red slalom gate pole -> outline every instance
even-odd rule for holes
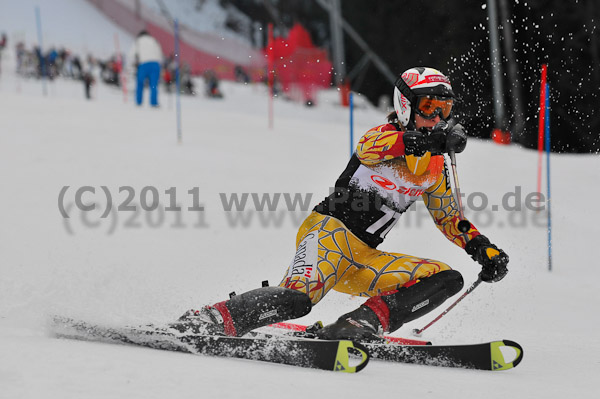
[[[547,84],[546,86],[547,78],[547,64],[543,64],[541,72],[540,104],[539,118],[538,133],[538,165],[537,188],[537,192],[541,194],[542,174],[542,165],[544,146],[545,119],[546,111],[546,96]]]
[[[274,85],[274,62],[275,58],[274,49],[273,24],[269,22],[268,27],[268,40],[267,49],[268,71],[268,95],[269,99],[268,112],[269,128],[272,129],[273,127],[273,107]]]
[[[127,81],[125,73],[126,73],[126,69],[123,63],[123,59],[120,51],[120,47],[119,42],[118,33],[115,32],[114,37],[115,41],[115,45],[117,53],[116,61],[118,65],[120,80],[121,85],[122,87],[124,104],[127,102]]]

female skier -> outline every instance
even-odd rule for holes
[[[270,324],[304,316],[331,290],[369,298],[357,309],[340,317],[337,321],[317,331],[317,336],[324,339],[375,339],[378,334],[395,331],[404,324],[428,313],[461,290],[464,282],[460,273],[441,261],[398,253],[383,252],[377,248],[402,214],[421,197],[440,231],[454,244],[461,247],[482,266],[480,277],[484,282],[497,282],[507,274],[508,255],[494,245],[471,224],[466,232],[459,230],[459,212],[451,190],[444,153],[461,153],[466,145],[466,135],[462,126],[451,119],[454,94],[449,79],[439,71],[426,67],[416,67],[407,70],[397,79],[394,90],[394,112],[388,116],[388,123],[371,129],[360,140],[355,152],[336,183],[334,192],[317,205],[301,226],[296,239],[297,251],[279,287],[262,287],[201,309],[188,311],[172,326],[180,331],[241,336],[253,329]]]

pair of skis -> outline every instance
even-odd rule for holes
[[[276,332],[256,332],[250,337],[235,337],[188,334],[181,334],[171,330],[153,326],[139,327],[108,327],[58,316],[52,319],[52,330],[55,336],[65,338],[135,345],[157,349],[182,352],[194,354],[247,359],[310,368],[355,373],[365,368],[370,359],[375,359],[394,362],[496,371],[509,369],[518,365],[523,356],[523,348],[516,342],[505,340],[479,344],[448,346],[431,345],[427,341],[407,340],[387,336],[380,342],[355,342],[348,340],[320,340],[305,337],[305,326],[287,323],[279,323],[270,327]],[[512,348],[514,359],[507,362],[502,352],[505,347]]]

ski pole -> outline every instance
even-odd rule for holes
[[[438,316],[433,320],[422,328],[413,330],[413,334],[416,336],[421,336],[422,332],[428,328],[439,320],[452,309],[469,294],[482,282],[481,277],[478,278],[459,298]]]
[[[460,220],[457,226],[458,229],[463,235],[465,242],[469,242],[466,233],[471,227],[470,222],[465,219],[460,191],[460,186],[458,181],[458,177],[456,165],[456,159],[454,150],[449,152],[453,173],[453,177]],[[440,319],[452,309],[479,285],[482,281],[480,275],[477,280],[451,305],[443,312],[433,320],[421,329],[414,329],[412,333],[416,336],[420,336],[424,330],[428,328]]]

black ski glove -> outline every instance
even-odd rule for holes
[[[460,153],[465,149],[467,141],[466,132],[461,124],[457,124],[453,118],[448,121],[442,121],[436,124],[430,133],[425,128],[420,131],[408,131],[404,133],[403,138],[405,149],[405,155],[423,156],[428,151],[435,155],[451,152]]]
[[[460,123],[456,123],[455,119],[450,119],[447,123],[447,127],[445,128],[446,136],[446,145],[445,152],[448,153],[451,151],[458,153],[462,152],[465,148],[467,143],[467,139],[466,132],[464,128]]]
[[[491,244],[488,238],[483,235],[478,235],[469,241],[465,248],[466,252],[476,261],[482,265],[482,270],[479,275],[481,277],[482,281],[491,283],[499,281],[504,278],[508,271],[506,265],[508,264],[509,258],[507,254],[493,244]]]
[[[403,140],[405,148],[405,154],[408,155],[423,156],[426,152],[430,152],[433,154],[443,154],[446,144],[445,132],[438,130],[437,132],[433,131],[430,133],[426,131],[406,131],[403,135]]]

